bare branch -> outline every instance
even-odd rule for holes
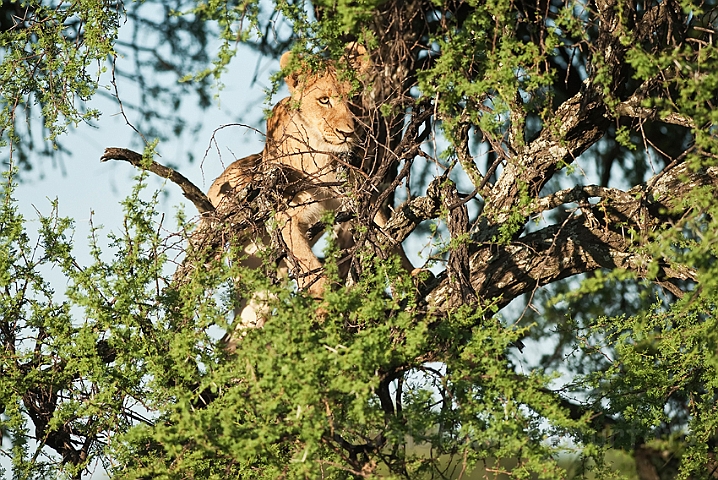
[[[628,193],[617,189],[592,185],[584,186],[578,185],[572,188],[561,190],[547,196],[537,199],[531,206],[526,209],[525,214],[535,214],[552,209],[567,203],[573,203],[586,202],[590,198],[602,198],[620,202],[634,202],[636,198]]]
[[[187,178],[172,168],[162,165],[153,160],[149,163],[143,161],[142,155],[129,149],[113,147],[108,147],[100,159],[103,162],[109,160],[121,160],[129,162],[134,166],[149,171],[178,185],[183,190],[183,195],[193,203],[200,213],[205,213],[214,211],[214,207],[204,193]]]
[[[690,128],[697,128],[692,119],[676,113],[661,114],[658,108],[645,107],[641,105],[641,97],[634,95],[626,101],[620,103],[616,108],[616,113],[621,116],[629,117],[647,120],[658,120],[665,123],[678,125]]]

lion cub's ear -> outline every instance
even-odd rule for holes
[[[295,70],[288,75],[284,79],[291,93],[295,90],[296,87],[299,82],[299,71],[295,69]],[[280,59],[280,68],[283,69],[287,68],[291,63],[293,59],[293,53],[289,51],[283,54]]]
[[[360,75],[367,73],[371,66],[371,60],[364,46],[356,42],[350,42],[345,47],[345,57],[352,69]]]
[[[360,75],[365,74],[370,68],[372,64],[369,56],[365,47],[357,42],[352,42],[346,45],[344,57],[351,68]],[[283,78],[292,94],[300,81],[301,72],[300,69],[294,69],[290,74]],[[280,58],[280,68],[284,71],[294,60],[294,54],[290,51],[283,54]]]

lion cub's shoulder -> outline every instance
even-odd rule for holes
[[[262,154],[255,154],[239,159],[230,164],[225,170],[212,184],[207,194],[210,201],[216,208],[224,197],[230,194],[239,186],[245,185],[251,182],[253,176],[259,168],[261,163]]]

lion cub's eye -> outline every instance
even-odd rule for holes
[[[324,96],[317,99],[320,104],[327,105],[330,103],[330,99],[328,96]]]

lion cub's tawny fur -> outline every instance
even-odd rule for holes
[[[251,181],[253,173],[267,165],[278,164],[289,166],[302,176],[303,189],[292,198],[287,209],[277,214],[277,223],[288,249],[288,264],[298,273],[297,282],[300,288],[305,289],[313,296],[321,296],[326,282],[321,273],[321,263],[311,250],[312,245],[307,237],[308,229],[321,219],[325,211],[340,209],[343,200],[338,191],[325,185],[336,182],[337,154],[350,153],[355,143],[355,122],[348,105],[349,82],[338,80],[336,69],[330,64],[322,74],[305,74],[300,70],[284,78],[292,96],[283,99],[275,106],[267,123],[267,140],[261,156],[254,155],[235,161],[217,178],[208,191],[208,198],[217,207],[228,194]],[[360,70],[366,66],[365,51],[361,46],[350,45],[346,49],[354,67]],[[254,299],[242,312],[243,323],[260,323]],[[250,256],[243,264],[256,268],[261,262],[251,255],[257,248],[251,244],[244,249]],[[284,69],[292,63],[292,53],[287,51],[280,59],[280,66]]]

